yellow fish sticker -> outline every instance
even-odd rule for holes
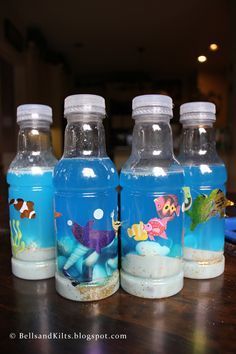
[[[134,224],[130,227],[132,228],[128,228],[127,231],[129,237],[134,237],[134,240],[138,241],[142,241],[147,240],[148,236],[147,232],[144,228],[144,226],[143,222],[138,223],[140,224]]]

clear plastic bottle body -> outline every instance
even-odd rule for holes
[[[223,163],[217,154],[215,141],[215,137],[213,123],[208,121],[199,123],[195,122],[191,120],[184,123],[182,136],[182,140],[179,158],[185,172],[185,207],[184,230],[185,234],[184,239],[184,271],[186,277],[197,279],[204,279],[216,277],[224,272],[224,258],[223,254],[224,246],[224,209],[227,175],[226,169]]]
[[[52,151],[50,127],[50,123],[40,119],[38,120],[25,120],[20,123],[20,128],[18,136],[18,151],[8,170],[7,179],[9,186],[9,207],[12,253],[12,272],[17,276],[26,279],[42,279],[54,276],[55,270],[55,244],[52,177],[54,165],[57,163]]]
[[[117,198],[118,175],[112,162],[106,154],[104,129],[102,122],[103,117],[98,114],[75,114],[67,117],[68,121],[65,133],[65,146],[64,155],[55,168],[54,182],[55,188],[55,201],[56,209],[62,216],[56,220],[57,238],[57,262],[56,285],[57,291],[66,298],[79,301],[89,301],[102,299],[113,294],[119,288],[118,255],[118,230],[117,217],[118,213]]]
[[[121,195],[121,238],[122,258],[121,285],[126,291],[134,295],[147,298],[160,298],[170,296],[180,291],[183,285],[182,256],[182,237],[183,217],[181,209],[183,197],[182,189],[183,185],[183,170],[173,155],[172,134],[169,122],[170,117],[159,115],[144,115],[135,119],[135,123],[131,156],[121,171],[120,182],[122,188]]]

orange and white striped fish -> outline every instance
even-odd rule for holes
[[[20,215],[21,219],[25,218],[32,219],[36,218],[36,213],[34,209],[34,202],[30,201],[25,201],[21,198],[17,198],[19,199],[11,199],[9,203],[9,205],[13,205],[16,210],[19,211]]]

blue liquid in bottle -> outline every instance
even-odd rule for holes
[[[118,177],[113,164],[109,158],[93,158],[89,160],[82,158],[74,158],[72,159],[64,158],[57,165],[55,171],[54,182],[56,191],[55,198],[56,209],[61,215],[57,220],[58,267],[58,271],[63,275],[75,282],[89,284],[102,284],[113,272],[117,267],[117,235],[112,225],[112,221],[117,215],[117,195],[116,188],[118,184]],[[76,231],[77,224],[84,230],[84,234],[80,236]],[[90,223],[90,233],[86,233],[87,224]],[[92,231],[96,231],[96,239],[92,239]]]
[[[170,257],[176,257],[181,259],[182,255],[182,229],[183,225],[181,215],[181,203],[183,199],[182,188],[184,182],[181,170],[166,171],[159,167],[160,176],[150,175],[142,175],[135,174],[130,171],[121,172],[120,181],[122,189],[121,193],[122,205],[121,211],[122,219],[122,258],[129,254],[140,254],[136,247],[140,248],[137,243],[137,238],[145,238],[147,250],[150,254],[167,255]],[[155,235],[154,231],[143,235],[131,237],[127,237],[127,230],[133,225],[137,225],[141,222],[146,226],[150,221],[150,228],[157,226],[160,230],[159,235]],[[176,195],[176,211],[172,211],[168,207],[165,215],[163,209],[157,210],[158,198],[168,200],[168,196]],[[169,197],[170,202],[167,206],[175,203],[174,197]],[[149,269],[147,268],[142,275],[148,277]],[[160,224],[155,224],[159,220]]]
[[[79,301],[85,301],[98,300],[111,295],[119,288],[118,256],[118,220],[117,197],[118,176],[113,163],[106,155],[101,114],[93,115],[78,114],[73,117],[73,123],[68,116],[68,124],[65,135],[66,139],[64,156],[56,166],[54,175],[55,197],[55,207],[60,216],[56,220],[57,248],[57,262],[56,285],[57,291],[66,298]],[[91,95],[76,95],[78,102],[85,96],[90,99]],[[68,143],[72,137],[72,142]]]
[[[193,209],[191,209],[185,213],[185,247],[190,248],[216,252],[223,252],[224,246],[224,235],[225,219],[216,211],[211,217],[212,209],[212,204],[210,201],[209,204],[205,203],[204,215],[197,217],[199,216],[192,213]],[[227,178],[226,170],[224,165],[213,165],[203,164],[199,166],[184,166],[185,176],[185,184],[190,187],[192,202],[199,198],[204,201],[212,195],[213,200],[214,202],[214,195],[216,199],[218,194],[211,194],[215,190],[219,190],[218,195],[220,199],[221,191],[225,194],[225,185]]]
[[[52,170],[49,171],[38,168],[36,174],[30,170],[17,172],[9,171],[7,175],[7,181],[10,186],[9,189],[10,226],[11,228],[13,253],[16,258],[26,260],[26,259],[36,261],[51,259],[55,257],[54,217],[53,208],[53,197]],[[22,244],[22,252],[17,245],[18,245],[15,232],[16,228],[19,228],[22,236],[20,243]]]

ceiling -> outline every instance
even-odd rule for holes
[[[63,53],[73,74],[80,77],[85,76],[100,75],[123,72],[142,72],[157,77],[179,75],[185,75],[197,69],[201,65],[208,69],[215,70],[225,70],[229,65],[230,34],[229,29],[229,2],[225,0],[180,0],[176,1],[164,0],[125,0],[116,1],[108,0],[89,0],[83,1],[75,0],[61,1],[55,0],[27,1],[8,0],[3,9],[5,16],[9,18],[24,36],[26,33],[26,27],[33,26],[39,28],[46,38],[50,49]],[[214,53],[210,53],[207,46],[213,42],[219,43],[220,51]],[[208,61],[203,64],[199,64],[196,59],[199,54],[204,54],[208,56]]]

